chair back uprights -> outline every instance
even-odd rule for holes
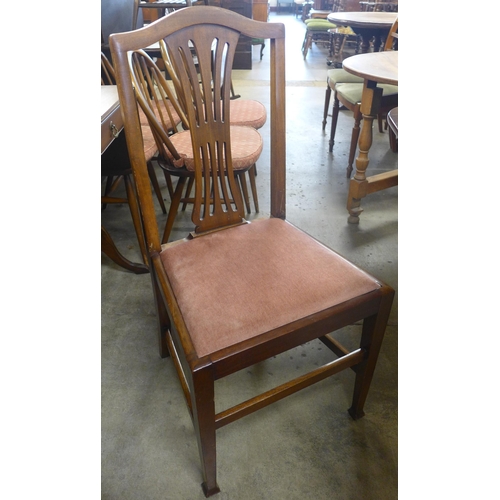
[[[384,45],[384,49],[385,51],[392,50],[398,50],[398,18],[396,18],[388,34]]]

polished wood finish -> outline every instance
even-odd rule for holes
[[[387,84],[398,85],[398,51],[385,51],[378,53],[361,54],[347,58],[343,62],[343,68],[350,73],[365,79]]]
[[[285,29],[283,24],[256,22],[225,9],[201,7],[178,11],[137,32],[111,35],[111,47],[127,135],[127,141],[138,191],[152,265],[153,286],[160,323],[159,334],[160,356],[172,356],[195,428],[202,468],[204,494],[208,497],[221,491],[217,482],[216,431],[221,427],[342,370],[353,368],[355,380],[351,406],[348,410],[353,419],[361,418],[382,342],[394,294],[393,289],[364,272],[286,221]],[[144,155],[138,109],[127,55],[164,38],[184,92],[184,100],[190,103],[188,117],[195,157],[195,205],[192,221],[197,225],[196,235],[162,246],[158,229]],[[270,217],[246,223],[237,210],[212,208],[212,200],[219,196],[204,188],[208,176],[220,177],[220,196],[226,198],[229,194],[233,170],[231,148],[226,148],[226,175],[221,175],[221,146],[231,142],[231,130],[227,114],[230,100],[230,69],[239,35],[269,40],[270,52]],[[215,413],[215,381],[315,339],[320,339],[339,357],[307,374],[226,410]],[[351,351],[332,340],[334,331],[358,322],[363,324],[358,346]],[[189,40],[197,49],[198,69],[192,62]],[[217,48],[212,50],[212,41],[217,39]],[[285,316],[275,323],[277,314]],[[198,300],[209,302],[202,307]]]
[[[379,111],[382,89],[376,83],[398,84],[398,51],[386,51],[376,53],[362,54],[345,59],[343,64],[344,70],[365,79],[361,105],[361,112],[363,116],[363,123],[358,143],[359,155],[356,160],[356,171],[354,176],[350,181],[347,205],[349,213],[348,222],[357,224],[362,211],[361,200],[369,194],[397,185],[398,181],[398,170],[367,177],[366,172],[369,162],[368,153],[372,143],[372,124]]]
[[[253,0],[252,7],[252,18],[257,21],[267,22],[269,14],[270,7],[269,6],[269,0]]]
[[[361,53],[369,52],[371,39],[374,38],[373,47],[373,51],[380,51],[381,40],[385,38],[391,27],[398,16],[398,13],[388,12],[336,12],[328,15],[327,19],[331,22],[337,25],[350,26],[355,32],[361,36]]]

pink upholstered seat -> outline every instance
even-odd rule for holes
[[[275,218],[260,220],[200,238],[164,246],[161,258],[179,304],[181,312],[193,342],[198,356],[202,357],[243,341],[380,288],[380,284],[376,280],[288,222]],[[227,259],[229,254],[237,255],[239,259]]]
[[[230,101],[230,119],[232,125],[238,125],[249,126],[259,130],[265,123],[267,118],[267,114],[265,106],[257,100],[237,99],[234,100]]]
[[[181,119],[175,109],[173,105],[169,102],[162,101],[154,104],[159,107],[156,111],[158,116],[162,120],[165,125],[165,129],[170,133],[177,131],[177,126],[181,123]],[[148,120],[143,110],[139,107],[139,113],[140,121],[141,125],[148,125]],[[168,106],[168,113],[166,110],[166,106]]]
[[[247,169],[255,164],[261,154],[263,147],[262,137],[258,131],[251,127],[235,126],[231,126],[231,136],[233,168],[237,170]],[[169,158],[176,167],[185,167],[190,171],[195,171],[190,131],[181,131],[171,136],[171,141],[181,158],[175,161],[172,155],[167,149],[167,154]]]
[[[149,126],[146,121],[146,125],[141,123],[141,127],[143,136],[144,146],[144,150],[146,161],[148,162],[154,157],[157,152],[157,146],[152,132]]]

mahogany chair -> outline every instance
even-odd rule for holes
[[[354,370],[354,390],[349,414],[356,420],[361,417],[381,346],[394,294],[393,289],[363,271],[286,220],[285,29],[283,24],[257,22],[226,9],[204,6],[175,12],[138,31],[111,35],[110,41],[130,154],[138,189],[151,263],[151,274],[158,312],[160,356],[171,356],[178,373],[197,436],[203,477],[203,491],[207,497],[220,491],[216,477],[216,431],[221,427],[345,369]],[[195,200],[192,219],[196,227],[186,238],[161,246],[143,150],[140,121],[129,63],[134,52],[161,39],[165,40],[189,106],[188,114],[194,158]],[[249,222],[245,220],[234,175],[235,163],[232,147],[234,136],[229,117],[231,67],[240,35],[270,40],[270,216]],[[215,413],[214,381],[318,338],[331,349],[337,358],[307,374],[223,411]],[[357,322],[362,322],[359,347],[351,351],[340,344],[331,333]],[[199,66],[199,74],[191,56],[191,47],[195,50]]]
[[[327,120],[330,97],[333,90],[334,97],[329,145],[329,152],[333,151],[334,142],[339,112],[341,104],[349,110],[353,112],[354,121],[354,125],[352,130],[348,164],[346,171],[347,178],[351,177],[360,131],[360,123],[362,118],[361,109],[361,99],[363,90],[364,80],[357,76],[353,75],[342,69],[334,69],[327,72],[327,87],[325,95],[324,111],[322,125],[322,130],[325,131]],[[378,119],[379,132],[383,132],[383,118],[387,116],[388,111],[398,105],[398,85],[380,84],[379,87],[383,89],[383,93],[380,105]],[[392,50],[397,42],[398,34],[398,19],[396,19],[391,28],[385,42],[384,50]]]
[[[167,176],[177,177],[178,179],[172,198],[161,243],[167,243],[181,202],[194,203],[196,198],[189,196],[189,190],[183,196],[186,182],[195,179],[195,157],[191,140],[192,121],[189,121],[184,112],[192,107],[194,103],[188,103],[185,94],[180,99],[176,94],[175,83],[167,81],[162,71],[145,51],[138,50],[131,53],[130,66],[138,103],[142,112],[146,117],[157,143],[158,153],[156,160]],[[230,124],[233,140],[231,144],[237,192],[231,191],[235,198],[243,196],[249,212],[250,207],[245,175],[249,172],[251,180],[255,175],[255,165],[262,151],[263,145],[262,138],[255,128],[248,126],[238,126]],[[177,115],[181,117],[183,129],[170,135],[172,117],[165,112],[170,104],[174,105]],[[252,182],[252,190],[257,209],[258,205],[255,182]],[[178,89],[183,92],[181,80]]]

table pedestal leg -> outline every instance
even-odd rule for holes
[[[368,154],[370,148],[372,144],[372,133],[373,121],[377,116],[382,95],[382,89],[376,86],[376,82],[365,80],[361,105],[361,112],[363,116],[363,122],[358,144],[359,150],[359,155],[356,159],[356,171],[354,176],[350,182],[347,204],[347,208],[349,212],[348,222],[356,224],[359,223],[359,216],[363,210],[361,207],[361,199],[365,197],[367,193],[368,183],[366,176],[366,171],[369,163]]]
[[[101,226],[101,250],[118,265],[136,274],[144,274],[149,272],[149,268],[145,265],[140,263],[136,263],[132,262],[123,256],[119,251],[115,245],[111,237],[107,231]]]

